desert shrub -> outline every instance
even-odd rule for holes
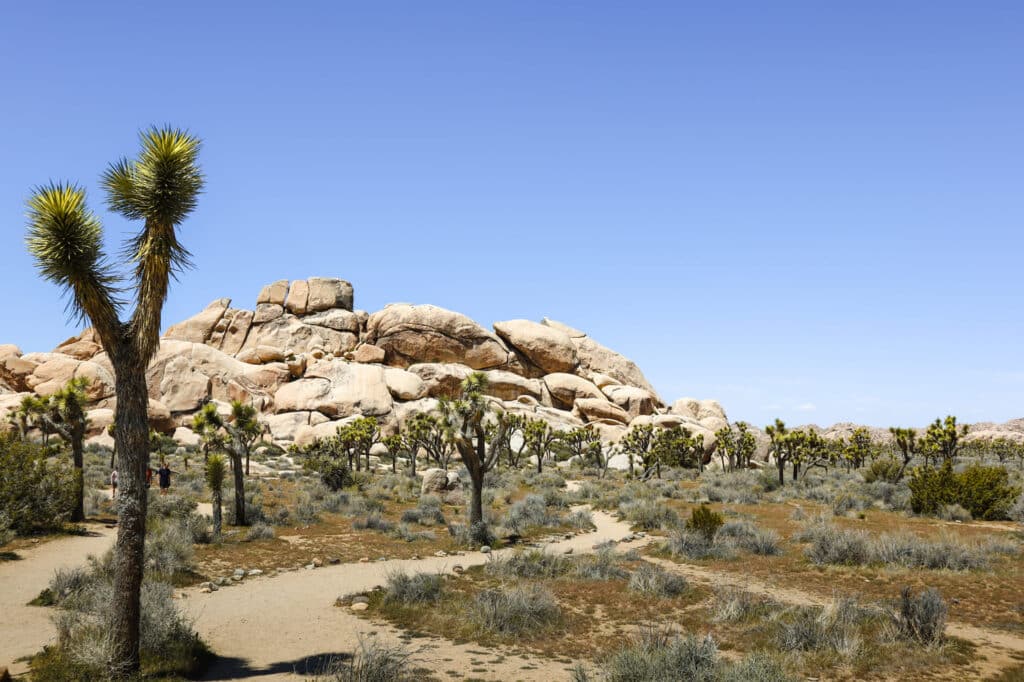
[[[145,570],[156,578],[171,581],[177,576],[189,572],[193,568],[194,552],[191,533],[185,525],[183,520],[165,520],[156,524],[149,529],[145,545],[144,560]]]
[[[317,523],[320,519],[320,514],[323,505],[307,492],[301,492],[297,497],[294,513],[292,517],[297,524],[305,526],[309,526]]]
[[[6,518],[8,530],[23,535],[33,533],[60,530],[69,517],[74,501],[73,471],[62,463],[48,461],[42,448],[36,444],[21,442],[13,436],[0,433],[0,514]]]
[[[915,513],[935,515],[943,506],[958,504],[969,512],[973,518],[983,520],[995,520],[1008,518],[1009,511],[1016,497],[1021,494],[1020,488],[1009,485],[1009,472],[1003,467],[968,466],[962,473],[955,473],[950,462],[946,461],[941,468],[921,467],[912,470],[908,485],[911,491],[910,506]]]
[[[868,563],[871,558],[870,538],[866,532],[840,529],[830,524],[814,523],[804,528],[796,538],[809,543],[804,555],[815,564],[860,565]]]
[[[113,648],[110,604],[113,599],[113,584],[110,575],[96,574],[89,576],[81,586],[60,602],[55,619],[58,635],[57,649],[33,662],[33,679],[75,681],[105,679],[105,667]],[[172,599],[172,588],[169,584],[147,580],[143,582],[141,594],[140,646],[143,671],[187,675],[196,672],[206,651],[191,627],[178,611]]]
[[[945,569],[959,571],[985,568],[989,561],[987,548],[981,545],[968,545],[955,537],[943,535],[937,540],[926,540],[910,533],[883,534],[872,545],[872,560],[879,563],[909,568],[932,569]]]
[[[942,505],[937,512],[937,517],[945,521],[966,522],[973,520],[970,512],[957,504]]]
[[[402,515],[401,520],[407,523],[417,523],[422,525],[445,524],[445,519],[441,507],[441,499],[434,495],[425,495],[419,498],[418,505],[414,508],[405,510]]]
[[[628,585],[631,590],[652,596],[667,598],[675,597],[687,591],[688,584],[684,577],[669,572],[659,566],[644,562],[631,574]]]
[[[261,523],[257,523],[249,527],[245,537],[245,541],[251,541],[275,538],[275,531],[273,527]]]
[[[989,467],[973,465],[968,467],[957,476],[957,502],[971,514],[972,518],[982,520],[999,520],[1009,518],[1009,511],[1015,500],[1021,493],[1021,488],[1009,485],[1009,471],[1001,466]]]
[[[529,494],[524,499],[512,504],[502,521],[502,525],[507,529],[516,533],[522,533],[531,528],[540,528],[553,526],[558,524],[559,520],[557,516],[549,512],[544,497],[538,494]]]
[[[620,511],[626,520],[633,526],[646,530],[653,530],[661,528],[669,528],[678,524],[678,515],[662,501],[655,499],[641,499],[620,504]]]
[[[151,489],[147,504],[147,523],[154,522],[159,522],[166,519],[181,520],[185,519],[196,510],[197,506],[196,502],[188,498],[176,494],[160,495]]]
[[[1019,522],[1024,523],[1024,494],[1021,494],[1007,512],[1010,519]]]
[[[793,615],[790,619],[781,621],[776,636],[778,646],[785,651],[816,651],[825,649],[833,651],[844,656],[854,656],[861,650],[862,642],[859,626],[874,616],[860,606],[855,598],[841,597],[835,599],[826,608],[808,607],[800,607],[792,610]]]
[[[926,645],[935,645],[942,641],[944,634],[948,609],[939,592],[933,588],[929,588],[915,596],[909,587],[904,587],[901,592],[899,607],[893,618],[896,630],[900,637]]]
[[[720,502],[732,504],[756,504],[762,495],[763,491],[759,475],[752,471],[742,470],[728,473],[710,474],[706,473],[702,478],[700,491],[710,502]]]
[[[576,575],[582,579],[603,580],[626,578],[630,574],[621,564],[620,558],[611,546],[600,548],[592,554],[579,557],[576,563]]]
[[[686,528],[702,535],[709,543],[713,541],[715,535],[724,523],[724,519],[722,514],[713,511],[707,506],[703,504],[692,510],[690,519],[686,523]]]
[[[352,525],[354,529],[361,530],[368,529],[377,530],[383,532],[388,532],[392,530],[394,526],[391,522],[386,520],[377,513],[371,513],[360,519],[355,520]]]
[[[716,538],[726,538],[742,549],[760,555],[775,555],[780,552],[779,537],[775,531],[768,529],[760,529],[752,522],[745,520],[733,520],[723,524],[716,534]]]
[[[860,511],[865,509],[870,506],[870,502],[862,497],[848,492],[841,492],[833,498],[831,503],[832,511],[834,516],[843,516],[853,511]]]
[[[410,574],[403,571],[387,573],[384,591],[384,602],[390,604],[406,604],[436,602],[440,597],[443,587],[444,577],[436,573],[425,573],[421,572]]]
[[[411,682],[418,679],[410,669],[409,654],[403,647],[386,645],[376,641],[367,644],[361,640],[359,646],[350,659],[337,659],[329,663],[323,671],[315,679],[319,682]]]
[[[749,591],[729,586],[716,588],[714,593],[713,614],[713,620],[717,622],[734,622],[747,620],[760,615],[766,615],[778,607],[774,602],[758,597]]]
[[[717,679],[718,657],[717,645],[710,635],[701,638],[691,635],[683,637],[666,629],[643,629],[633,642],[619,649],[600,662],[600,679],[606,682],[639,682],[681,680],[692,682],[713,682]]]
[[[90,572],[86,567],[81,566],[66,568],[60,568],[56,570],[49,584],[45,601],[40,605],[52,605],[60,603],[83,588],[90,581]]]
[[[12,524],[10,519],[6,513],[0,512],[0,547],[4,546],[14,538],[15,534],[14,530],[12,528]]]
[[[567,574],[572,568],[572,560],[566,557],[553,554],[540,549],[532,549],[523,551],[508,553],[500,557],[492,553],[485,569],[487,573],[504,578],[529,578],[533,579],[558,577]]]
[[[588,509],[580,508],[567,515],[564,522],[571,527],[582,530],[590,530],[596,527],[594,523],[592,514]]]
[[[372,514],[379,514],[384,511],[384,503],[378,499],[357,496],[350,498],[348,506],[347,513],[353,516],[362,516]]]
[[[194,544],[208,544],[213,541],[213,537],[210,518],[204,515],[196,513],[191,513],[185,520],[185,526],[191,539]]]
[[[412,542],[420,540],[432,540],[436,537],[434,533],[427,530],[419,531],[415,531],[406,523],[399,523],[392,532],[393,536],[406,542]]]
[[[680,556],[695,560],[710,559],[723,559],[733,557],[733,547],[731,543],[716,542],[708,539],[704,534],[684,528],[673,531],[664,545],[665,549],[674,556]]]
[[[560,620],[561,611],[552,593],[548,589],[533,583],[523,586],[506,586],[486,589],[477,594],[470,607],[470,617],[481,629],[504,635],[536,634],[553,626]]]
[[[716,682],[797,682],[800,678],[789,675],[780,661],[774,656],[766,652],[753,652],[736,663],[723,667]]]
[[[899,481],[902,474],[902,464],[893,458],[880,458],[873,461],[863,472],[863,478],[866,483],[873,483],[877,481],[891,483],[895,483]]]

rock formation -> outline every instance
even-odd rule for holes
[[[187,445],[196,442],[190,427],[192,415],[204,402],[213,401],[223,409],[234,399],[256,406],[274,441],[284,446],[334,434],[338,422],[361,415],[376,417],[387,434],[418,412],[436,409],[436,398],[455,394],[461,381],[472,371],[483,371],[489,378],[488,394],[502,409],[546,420],[560,430],[593,423],[605,441],[616,441],[632,423],[651,423],[667,427],[679,424],[703,434],[710,444],[715,430],[728,422],[718,402],[682,399],[667,407],[635,363],[571,327],[552,320],[511,320],[495,323],[492,332],[462,314],[431,305],[393,304],[371,314],[354,309],[353,285],[340,279],[312,278],[305,280],[271,282],[260,291],[253,310],[232,308],[230,299],[217,299],[193,317],[171,326],[163,337],[160,349],[147,371],[152,425]],[[50,394],[74,377],[89,376],[92,405],[90,434],[106,443],[105,428],[112,420],[115,399],[112,367],[91,328],[47,353],[22,353],[16,346],[0,346],[0,420],[28,393]]]

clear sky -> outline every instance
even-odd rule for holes
[[[921,424],[950,411],[969,421],[1024,417],[1024,185],[1024,2],[915,2],[342,2],[6,3],[0,25],[0,291],[0,341],[45,351],[74,332],[54,288],[38,279],[24,247],[24,202],[33,184],[71,178],[92,189],[91,205],[105,214],[96,181],[107,163],[136,149],[136,131],[155,122],[187,127],[203,138],[207,193],[181,231],[198,267],[174,287],[164,322],[182,320],[223,295],[250,309],[261,284],[280,278],[339,276],[355,283],[357,306],[372,311],[391,301],[435,303],[481,321],[549,316],[576,326],[637,361],[664,397],[716,397],[732,417],[763,425],[777,415],[793,423]],[[108,236],[115,245],[131,226],[106,213]]]

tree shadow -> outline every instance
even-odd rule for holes
[[[23,558],[14,551],[0,551],[0,562],[15,561],[20,560]]]
[[[283,674],[310,675],[324,674],[334,664],[348,662],[352,657],[351,653],[338,652],[316,654],[289,661],[280,661],[267,666],[252,666],[247,660],[239,658],[216,656],[200,679],[213,681],[222,680],[251,679]]]

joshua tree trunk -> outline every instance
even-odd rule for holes
[[[75,496],[75,505],[70,519],[74,522],[80,522],[85,520],[84,507],[84,463],[83,452],[84,428],[79,427],[75,427],[72,436],[71,442],[74,472]]]
[[[244,478],[242,467],[241,457],[238,453],[232,452],[231,454],[235,491],[234,489],[235,505],[235,524],[239,526],[247,526],[245,505]]]
[[[417,454],[417,448],[413,446],[410,450],[409,456],[411,469],[410,470],[410,474],[412,478],[416,478]]]
[[[147,409],[148,401],[145,367],[127,343],[110,355],[115,367],[116,419],[115,443],[118,453],[119,514],[118,531],[114,556],[114,588],[110,606],[113,649],[110,674],[115,678],[124,678],[139,668],[140,589],[143,577],[143,562],[146,526],[147,497],[144,482],[144,473],[149,464],[149,429]]]
[[[779,482],[780,486],[784,486],[784,478],[785,460],[781,459],[777,454],[776,456],[776,465],[778,470]]]
[[[245,476],[250,476],[250,453],[246,450],[245,459]]]
[[[214,490],[212,493],[212,514],[214,537],[219,538],[222,531],[222,494],[221,490]]]

